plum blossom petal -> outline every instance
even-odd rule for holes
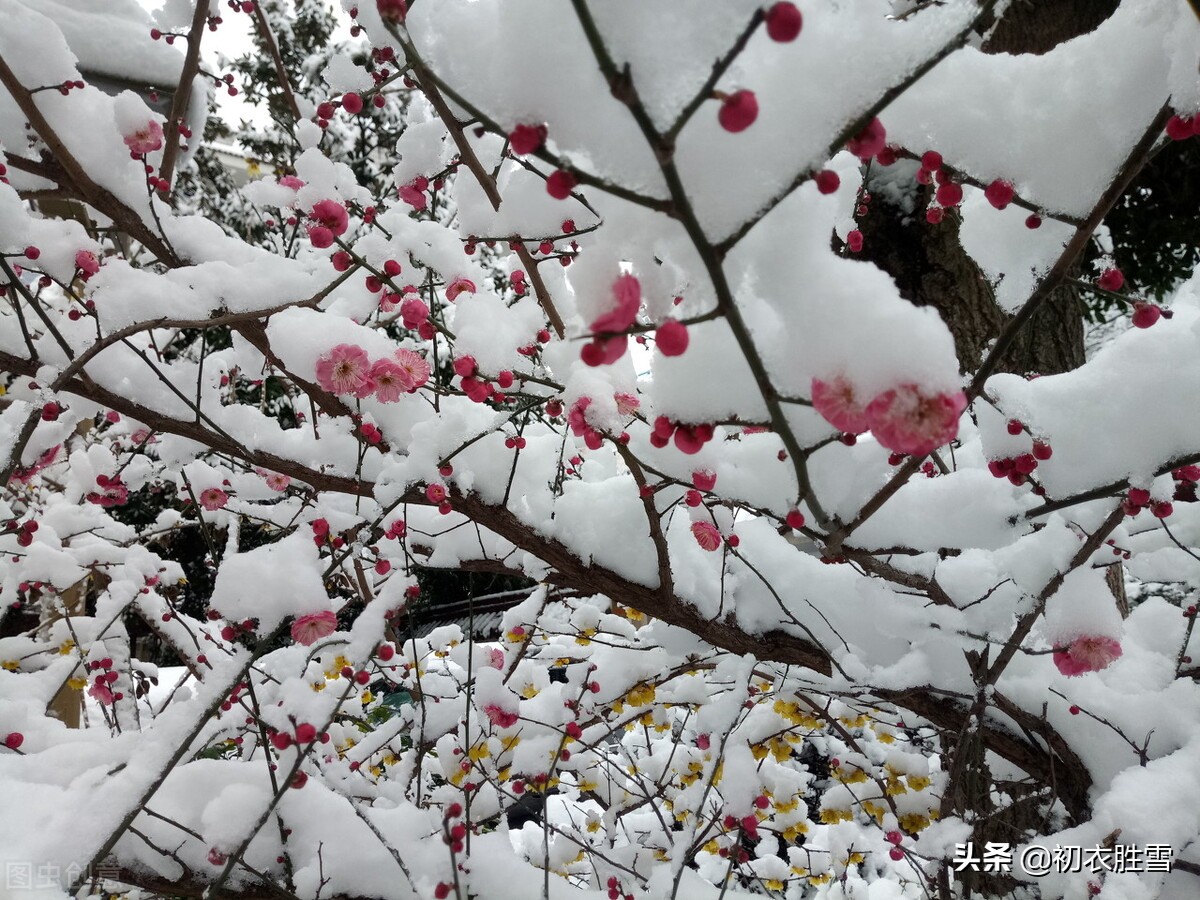
[[[623,274],[614,281],[613,290],[615,306],[592,323],[592,331],[599,333],[610,333],[624,331],[634,324],[641,302],[641,294],[640,283],[636,277],[630,274]]]
[[[707,551],[715,551],[721,546],[722,538],[716,526],[709,522],[696,521],[691,524],[691,531],[700,547]]]
[[[223,490],[215,487],[211,487],[202,491],[199,496],[199,502],[204,509],[211,511],[215,511],[224,507],[227,503],[229,498],[227,493]]]
[[[1067,676],[1075,676],[1104,669],[1123,654],[1120,642],[1111,637],[1092,635],[1076,637],[1065,649],[1056,650],[1053,655],[1053,661],[1060,672]]]
[[[950,441],[957,435],[959,418],[968,403],[963,391],[928,394],[915,384],[906,384],[876,396],[867,407],[866,416],[872,432],[882,446],[899,453],[923,455]]]
[[[375,387],[375,397],[382,402],[389,403],[398,401],[402,395],[412,389],[413,383],[409,370],[388,359],[382,359],[375,362],[371,368],[370,375]]]
[[[833,426],[844,433],[859,434],[866,432],[869,427],[865,406],[860,397],[856,396],[854,387],[844,376],[840,375],[829,381],[813,378],[812,383],[812,395],[813,407]]]
[[[124,142],[132,154],[144,155],[157,150],[163,146],[163,131],[161,125],[155,120],[150,120],[142,127],[130,134],[124,135]]]
[[[367,385],[372,384],[370,376],[370,360],[365,350],[355,345],[338,344],[319,359],[316,366],[316,375],[318,383],[323,389],[336,394],[352,394],[356,396],[365,396],[370,393],[370,389],[364,390]]]
[[[306,646],[310,646],[318,640],[332,634],[336,628],[337,623],[336,616],[332,611],[327,610],[317,613],[309,614],[296,618],[291,627],[291,635],[293,640]]]
[[[495,726],[501,728],[509,728],[516,724],[519,718],[519,713],[508,711],[495,704],[488,704],[483,710],[490,722]]]
[[[408,390],[413,391],[427,383],[431,374],[431,368],[429,363],[421,354],[406,348],[399,348],[394,355],[399,367],[407,372],[411,384]]]

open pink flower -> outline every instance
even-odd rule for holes
[[[617,392],[614,395],[618,413],[623,416],[630,416],[637,412],[640,407],[640,400],[636,395],[624,392]]]
[[[486,664],[491,667],[499,670],[503,670],[505,659],[505,653],[498,647],[492,647],[487,650]]]
[[[692,523],[691,530],[697,542],[701,548],[707,551],[715,551],[721,546],[722,538],[717,528],[710,522],[697,521]]]
[[[336,616],[332,611],[327,610],[317,613],[309,614],[296,618],[291,627],[291,635],[293,640],[306,646],[310,646],[318,640],[332,634],[336,628],[337,623]]]
[[[407,369],[388,359],[381,359],[374,363],[370,372],[371,378],[375,386],[375,395],[378,400],[387,403],[395,402],[412,388],[412,382],[410,374]]]
[[[394,355],[399,367],[406,371],[411,383],[409,391],[413,391],[427,383],[431,374],[431,368],[428,362],[421,354],[406,348],[397,349]]]
[[[89,688],[88,694],[100,703],[104,705],[112,705],[115,701],[115,697],[111,689],[103,682],[98,681]]]
[[[494,704],[489,704],[482,709],[491,723],[495,726],[501,728],[509,728],[516,724],[519,719],[519,714],[505,710],[499,706]]]
[[[291,477],[278,473],[269,473],[264,476],[265,482],[270,489],[277,492],[284,492],[290,485]]]
[[[853,385],[843,376],[839,376],[827,382],[816,378],[812,379],[812,396],[813,406],[832,426],[845,433],[858,434],[866,432],[869,427],[865,406],[860,398],[856,396]]]
[[[475,293],[477,289],[475,284],[472,280],[462,277],[455,277],[446,288],[446,296],[448,300],[453,302],[457,297],[463,293]]]
[[[223,490],[215,487],[211,487],[202,491],[199,496],[199,502],[206,510],[215,511],[224,507],[227,503],[229,498],[227,493]]]
[[[640,283],[636,277],[630,274],[623,274],[613,282],[613,292],[616,303],[612,309],[599,317],[592,324],[592,331],[599,333],[611,333],[624,331],[634,324],[641,302]]]
[[[1119,641],[1109,637],[1089,635],[1076,638],[1064,649],[1053,652],[1053,661],[1060,672],[1067,676],[1075,676],[1104,669],[1123,654]]]
[[[319,359],[316,365],[316,375],[318,383],[324,390],[337,394],[352,394],[356,396],[365,396],[370,390],[363,393],[365,386],[373,384],[370,375],[371,365],[366,351],[356,345],[338,344]]]
[[[425,192],[428,188],[429,182],[425,176],[419,176],[410,182],[399,187],[398,192],[401,200],[418,210],[426,209],[428,201]]]
[[[124,141],[132,154],[143,155],[160,149],[163,145],[163,131],[161,125],[155,120],[150,120],[141,128],[130,134],[124,135]]]
[[[882,446],[899,453],[924,455],[953,439],[957,435],[959,419],[968,402],[962,390],[951,393],[925,394],[918,385],[906,384],[878,395],[867,407],[866,414],[870,429]]]

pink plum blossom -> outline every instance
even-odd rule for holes
[[[957,435],[959,419],[968,402],[962,391],[927,394],[918,385],[906,384],[885,392],[873,399],[866,409],[866,415],[872,432],[881,445],[899,453],[924,455],[953,439]]]
[[[1091,635],[1076,637],[1065,649],[1056,650],[1053,654],[1053,661],[1060,672],[1067,676],[1075,676],[1104,669],[1123,654],[1120,643],[1111,637]]]
[[[155,120],[150,120],[141,128],[130,134],[124,135],[124,142],[132,154],[141,156],[160,149],[163,145],[164,134],[161,125]]]
[[[97,680],[88,690],[88,694],[100,703],[104,705],[110,705],[115,702],[115,698],[114,694],[107,684]]]
[[[348,227],[348,214],[344,206],[332,199],[327,199],[316,202],[309,213],[309,218],[317,225],[328,229],[335,237],[344,234]]]
[[[617,392],[614,395],[618,413],[623,416],[630,416],[636,413],[640,407],[640,400],[636,395],[625,392]]]
[[[812,384],[812,395],[813,407],[832,425],[840,431],[852,434],[858,434],[866,432],[869,426],[864,403],[856,394],[854,387],[845,377],[839,375],[828,382],[814,377]]]
[[[398,191],[400,199],[417,210],[424,210],[427,206],[428,200],[425,192],[428,188],[428,179],[424,176],[419,176],[411,181],[399,187]]]
[[[622,274],[613,282],[614,307],[592,322],[592,331],[599,333],[623,332],[634,324],[641,302],[640,283],[636,277],[630,274]]]
[[[483,710],[490,722],[495,726],[499,728],[509,728],[516,724],[519,719],[519,714],[516,712],[510,712],[495,704],[488,704]]]
[[[306,646],[310,646],[318,640],[331,634],[335,631],[337,623],[336,615],[331,611],[327,610],[321,612],[300,616],[293,623],[291,627],[291,635],[293,640]]]
[[[412,381],[409,371],[390,359],[380,359],[373,364],[370,371],[371,379],[375,386],[375,395],[378,400],[385,403],[395,402],[412,388]]]
[[[202,491],[199,496],[200,505],[205,509],[211,511],[215,511],[226,506],[229,498],[227,493],[222,489],[215,487],[211,487]]]
[[[324,390],[337,394],[351,394],[357,396],[365,396],[371,392],[365,386],[373,384],[370,374],[371,367],[369,358],[365,350],[356,345],[340,344],[335,346],[318,360],[316,367],[316,375],[318,383]]]
[[[405,328],[415,329],[428,320],[430,312],[429,307],[416,295],[405,296],[400,305],[401,318]]]
[[[446,288],[446,299],[452,302],[463,293],[475,293],[477,289],[475,283],[471,280],[464,277],[455,277]]]
[[[89,250],[79,250],[75,256],[75,265],[84,279],[86,279],[97,273],[100,267],[100,263],[95,253]]]
[[[394,356],[400,368],[406,371],[410,382],[409,392],[413,391],[427,383],[431,374],[431,368],[429,363],[421,354],[406,348],[396,350]]]
[[[722,538],[716,526],[709,522],[698,521],[691,524],[691,531],[700,547],[707,551],[715,551],[721,546]]]
[[[284,492],[290,485],[291,480],[290,476],[264,470],[258,470],[258,473],[263,477],[266,484],[271,490],[278,492]]]
[[[294,175],[284,175],[278,179],[278,184],[283,187],[297,191],[306,185],[304,181]]]

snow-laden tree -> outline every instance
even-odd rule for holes
[[[1106,220],[1156,153],[1200,133],[1200,18],[1183,0],[723,3],[590,0],[365,0],[352,10],[354,43],[308,53],[297,25],[329,34],[318,3],[254,2],[167,4],[152,37],[186,48],[182,81],[166,121],[130,92],[111,97],[86,84],[59,28],[32,3],[0,0],[0,363],[4,376],[0,617],[34,623],[0,639],[0,853],[13,897],[141,888],[152,895],[260,898],[795,897],[1190,897],[1200,883],[1200,694],[1192,633],[1199,585],[1200,276],[1178,283],[1161,304],[1104,258]],[[275,123],[243,142],[275,169],[240,190],[193,159],[196,84],[229,85],[200,65],[201,38],[214,26],[255,28],[261,58],[239,65]],[[418,637],[407,614],[429,569],[503,573],[533,585],[490,644],[450,626]],[[129,636],[149,627],[187,670],[173,690],[154,692]],[[1129,311],[1085,362],[1078,305],[1085,293]],[[956,845],[1011,844],[1012,871],[956,871]],[[1096,850],[1075,872],[1056,846]]]

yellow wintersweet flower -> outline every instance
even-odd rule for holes
[[[87,678],[77,676],[67,680],[67,686],[69,689],[79,691],[84,689],[87,685]]]
[[[808,826],[806,822],[799,822],[790,826],[783,831],[782,836],[785,841],[794,842],[798,840],[801,835],[807,834],[808,830]],[[805,874],[803,871],[796,874]]]
[[[770,890],[780,891],[784,889],[785,885],[784,881],[777,879],[768,879],[764,881],[765,887]]]
[[[853,821],[853,812],[848,809],[843,809],[829,808],[821,810],[819,815],[821,823],[831,825],[843,821]]]
[[[919,776],[909,775],[907,778],[908,786],[916,791],[920,791],[930,786],[932,780],[925,776]]]
[[[0,664],[6,670],[12,672],[19,671],[21,665],[19,661],[13,660],[9,660]]]
[[[74,649],[76,645],[74,641],[68,638],[59,648],[59,655],[69,655]]]

